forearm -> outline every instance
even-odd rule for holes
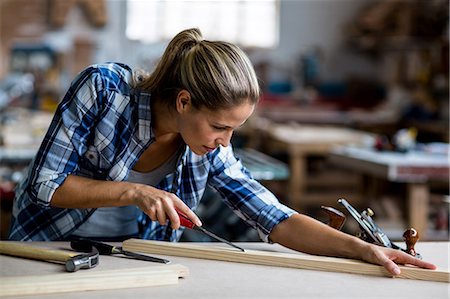
[[[198,226],[202,225],[200,220],[190,208],[174,194],[166,191],[142,184],[138,184],[127,182],[123,182],[101,181],[70,175],[60,187],[54,192],[51,202],[51,206],[63,208],[91,208],[136,205],[154,221],[158,221],[162,226],[169,218],[173,229],[179,229],[180,222],[177,210],[183,213]]]
[[[299,251],[312,254],[321,255],[354,258],[361,258],[365,248],[368,244],[362,241],[357,238],[341,232],[326,225],[308,216],[300,214],[294,214],[289,218],[277,225],[270,234],[270,239],[274,242],[278,243],[286,247]]]
[[[124,182],[100,181],[73,175],[69,175],[61,186],[54,192],[51,202],[51,206],[63,208],[93,208],[130,205],[134,204],[131,193],[135,184]]]

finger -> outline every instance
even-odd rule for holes
[[[374,258],[373,263],[378,264],[384,267],[390,274],[394,276],[398,275],[402,272],[401,271],[399,267],[393,260],[397,257],[398,257],[400,252],[399,253],[391,251],[393,250],[377,246],[373,247],[374,250],[373,255]]]
[[[390,273],[394,276],[400,275],[401,271],[398,265],[394,262],[392,260],[386,259],[383,263],[384,268]]]
[[[165,211],[168,218],[171,223],[172,230],[173,229],[179,229],[181,224],[180,218],[177,212],[176,203],[179,204],[184,204],[175,194],[171,193],[169,193],[169,197],[168,198],[169,200],[164,201]]]
[[[400,258],[396,259],[396,263],[397,261],[400,263],[404,264],[408,264],[420,267],[422,268],[431,269],[433,270],[437,268],[436,265],[433,264],[419,259],[408,254],[402,252],[402,256]]]
[[[202,226],[202,223],[198,217],[181,199],[177,198],[177,199],[174,203],[174,208],[182,213],[190,219],[194,224],[198,226]]]
[[[166,216],[169,220],[171,224],[171,228],[174,229],[179,229],[180,225],[180,219],[178,215],[174,206],[174,201],[179,200],[177,196],[174,194],[170,194],[169,200],[167,200],[163,201],[164,208]]]
[[[412,265],[414,265],[424,268],[433,270],[437,269],[437,266],[434,264],[424,261],[418,259],[414,259],[416,260],[416,263]]]
[[[166,212],[165,211],[162,207],[158,207],[156,211],[157,215],[157,217],[159,224],[164,225],[165,225],[167,220],[166,216]]]
[[[152,221],[157,221],[156,212],[154,208],[152,207],[148,210],[147,214]]]
[[[169,219],[170,220],[172,229],[179,229],[180,225],[180,220],[179,216],[176,211],[174,207],[172,205],[166,212]]]

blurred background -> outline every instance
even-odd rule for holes
[[[233,143],[237,154],[255,177],[276,194],[283,203],[327,223],[327,216],[321,209],[322,205],[338,208],[349,216],[343,229],[353,235],[359,231],[358,225],[336,201],[344,197],[360,211],[369,207],[376,213],[373,217],[392,239],[400,240],[404,229],[414,225],[426,240],[448,240],[449,234],[449,145],[449,29],[448,25],[449,3],[445,0],[278,0],[232,1],[58,0],[0,0],[0,173],[1,219],[0,238],[6,238],[15,187],[38,148],[56,107],[76,74],[90,64],[113,61],[129,64],[133,68],[151,71],[171,38],[182,29],[198,26],[206,39],[227,41],[238,44],[246,51],[255,66],[263,92],[258,108],[246,124],[234,134]],[[223,204],[213,190],[208,190],[198,212],[206,225],[219,234],[231,240],[244,241],[258,240],[255,231],[249,228]],[[184,234],[184,240],[206,240],[191,232]]]

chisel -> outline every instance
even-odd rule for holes
[[[122,249],[122,247],[117,246],[113,246],[105,243],[93,240],[87,239],[81,239],[77,240],[71,240],[71,248],[78,251],[87,252],[91,251],[94,246],[101,255],[111,255],[120,254],[134,258],[140,260],[167,264],[171,261],[164,259],[155,257],[136,253],[128,251]]]
[[[194,229],[202,232],[218,241],[219,241],[238,249],[243,252],[245,252],[246,251],[242,248],[218,236],[213,233],[202,227],[196,226],[187,216],[182,213],[178,211],[177,212],[180,218],[180,223],[181,225],[190,229]]]

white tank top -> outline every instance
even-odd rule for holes
[[[137,206],[131,205],[133,206],[110,207],[105,207],[97,208],[93,214],[76,230],[73,232],[73,236],[86,238],[93,237],[100,238],[112,237],[129,236],[138,234],[138,224],[136,220],[141,211]],[[131,170],[130,171],[127,181],[130,182],[155,186],[167,175],[171,173],[175,170],[181,150],[178,150],[175,154],[159,167],[149,172],[143,173],[137,171]]]

